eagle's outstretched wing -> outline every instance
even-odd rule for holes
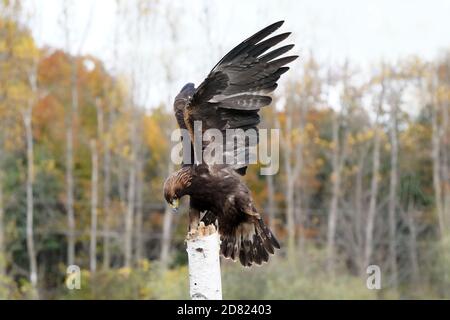
[[[271,48],[287,38],[291,33],[284,33],[265,39],[282,25],[285,21],[279,21],[261,30],[234,48],[219,61],[206,78],[193,93],[183,110],[183,122],[180,126],[185,125],[193,137],[193,121],[202,121],[202,131],[213,128],[220,130],[225,137],[226,129],[255,129],[256,136],[258,136],[257,126],[260,121],[258,112],[261,108],[270,104],[272,100],[268,94],[276,89],[278,78],[290,68],[284,66],[294,60],[299,56],[279,57],[291,49],[293,44],[283,46],[266,53]],[[247,162],[250,146],[252,142],[248,141],[235,145],[233,150],[228,150],[226,145],[224,152],[233,152],[234,158],[243,153]],[[239,173],[244,174],[247,163],[238,162],[233,166]]]

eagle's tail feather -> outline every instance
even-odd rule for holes
[[[234,260],[239,259],[240,263],[244,266],[250,267],[253,264],[261,265],[263,262],[267,262],[269,258],[269,254],[274,254],[274,248],[280,249],[280,245],[274,235],[264,223],[262,219],[255,218],[252,222],[244,222],[239,225],[234,234],[226,235],[222,235],[221,242],[221,254],[225,257]]]

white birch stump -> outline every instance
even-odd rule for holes
[[[198,229],[190,232],[186,240],[189,264],[190,295],[192,300],[222,300],[221,276],[219,255],[220,245],[220,239],[216,228],[212,225],[205,227],[204,223],[200,222]]]

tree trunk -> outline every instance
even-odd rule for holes
[[[135,221],[136,228],[135,232],[136,236],[136,245],[135,243],[136,251],[136,262],[140,261],[143,257],[143,247],[144,247],[142,230],[143,220],[143,161],[140,156],[137,161],[137,184],[136,215],[136,223]]]
[[[371,260],[373,247],[373,234],[376,212],[378,192],[379,167],[380,165],[380,134],[378,125],[377,123],[375,127],[374,138],[374,148],[372,156],[372,173],[370,193],[369,207],[367,217],[366,227],[365,234],[365,247],[364,268],[371,264]]]
[[[367,268],[367,266],[371,264],[371,260],[373,247],[373,234],[376,212],[378,192],[379,169],[380,165],[380,131],[381,129],[378,122],[380,115],[382,111],[382,107],[384,98],[384,84],[382,84],[382,89],[376,115],[374,131],[374,147],[372,157],[372,174],[370,194],[369,207],[367,217],[366,227],[365,234],[365,243],[364,262],[363,269]]]
[[[298,142],[294,151],[294,137],[292,137],[292,122],[294,115],[293,108],[294,102],[290,100],[286,105],[286,122],[285,129],[286,135],[280,139],[284,153],[284,165],[286,172],[285,197],[286,205],[286,215],[288,239],[288,257],[292,262],[295,257],[296,251],[296,218],[301,221],[301,208],[299,207],[295,208],[295,191],[296,183],[301,172],[303,163],[302,145],[301,138]],[[302,135],[303,133],[305,113],[305,108],[303,104],[300,104],[300,118],[298,130]],[[276,116],[275,121],[277,127],[281,127],[278,119]],[[299,206],[300,204],[300,199],[297,199]]]
[[[166,208],[164,214],[163,226],[161,244],[161,248],[160,259],[163,269],[166,268],[169,261],[172,232],[171,228],[173,219],[173,213],[170,207],[166,205]]]
[[[220,249],[220,242],[219,235],[215,227],[212,225],[205,227],[202,221],[198,228],[195,238],[187,238],[187,247],[189,266],[190,295],[192,300],[222,300],[221,274],[219,253]]]
[[[408,238],[409,246],[409,255],[411,264],[412,276],[413,281],[416,285],[420,283],[420,271],[418,259],[417,242],[417,234],[415,221],[415,217],[416,211],[412,203],[408,203],[406,215],[409,231],[409,240]]]
[[[294,203],[295,209],[295,214],[298,231],[297,234],[297,242],[296,246],[297,248],[297,252],[301,260],[304,251],[305,239],[304,229],[303,225],[306,220],[305,213],[303,210],[304,204],[303,206],[302,192],[300,186],[298,185],[300,181],[297,180],[297,186],[295,186],[294,195],[295,205]]]
[[[131,104],[131,119],[130,135],[131,153],[131,157],[129,163],[129,177],[128,184],[127,207],[125,222],[125,266],[130,268],[132,263],[133,231],[133,224],[135,211],[136,191],[136,168],[137,146],[137,111],[135,106]]]
[[[90,244],[90,271],[93,275],[96,271],[96,263],[97,255],[96,251],[97,245],[97,219],[98,197],[98,162],[97,143],[95,139],[90,141],[91,151],[91,162],[92,167],[91,176],[91,221]]]
[[[126,187],[126,161],[122,157],[118,156],[118,170],[117,174],[118,184],[118,190],[121,209],[124,213],[125,215],[126,197],[127,190]]]
[[[3,142],[0,138],[0,278],[6,275],[6,256],[4,240],[5,229],[4,226],[4,215],[3,192],[3,161],[2,163],[3,157]]]
[[[339,147],[340,143],[339,138],[339,124],[338,115],[336,111],[333,116],[333,143],[334,147],[332,157],[332,195],[329,208],[328,224],[327,237],[327,266],[328,272],[333,273],[335,268],[335,240],[336,230],[338,211],[338,202],[340,193],[341,173],[341,169],[339,153]]]
[[[161,244],[160,260],[162,268],[166,268],[169,260],[172,232],[171,228],[173,219],[173,213],[170,207],[166,203],[166,208],[164,214],[163,226]],[[173,165],[171,161],[169,161],[168,170],[169,176],[173,170]]]
[[[288,173],[289,171],[288,169],[286,174],[288,174],[286,187],[287,191],[286,196],[286,203],[287,207],[286,211],[287,219],[288,243],[288,257],[293,260],[295,253],[295,223],[294,200],[294,188],[295,182],[292,177],[292,174]]]
[[[274,180],[273,175],[267,175],[266,178],[267,190],[268,194],[267,203],[267,211],[269,218],[269,226],[271,231],[275,230],[275,195]]]
[[[441,173],[440,162],[440,146],[438,118],[438,106],[436,102],[434,102],[431,107],[432,127],[432,150],[433,172],[433,184],[435,196],[435,202],[438,218],[439,228],[441,237],[445,236],[445,231],[444,212],[442,199],[441,178],[440,171]]]
[[[397,220],[396,216],[397,202],[398,167],[398,148],[397,125],[397,115],[398,101],[396,101],[391,105],[390,126],[391,154],[390,186],[389,189],[388,213],[389,235],[389,256],[391,272],[392,282],[393,286],[397,288],[398,282],[397,253],[396,243],[397,245],[396,232],[396,226]]]
[[[104,135],[104,149],[103,172],[103,176],[104,180],[103,187],[103,212],[104,216],[103,231],[103,269],[108,269],[110,266],[110,238],[111,210],[110,204],[111,200],[111,141],[109,131],[111,129],[113,121],[113,114],[112,110],[109,110],[107,125],[107,131]]]
[[[290,103],[288,103],[286,113],[287,111],[286,124],[286,132],[288,136],[284,139],[282,139],[284,150],[285,156],[284,156],[286,175],[286,218],[287,224],[288,244],[287,249],[288,254],[288,258],[292,261],[295,255],[295,223],[294,200],[294,192],[295,182],[294,167],[292,163],[293,144],[291,135],[292,127],[292,108]]]
[[[74,185],[73,162],[73,135],[74,119],[78,105],[77,69],[75,58],[72,58],[71,69],[72,67],[71,94],[71,105],[68,112],[66,114],[66,158],[66,205],[68,224],[68,236],[67,259],[67,265],[73,265],[75,260],[75,225],[74,202]]]
[[[24,112],[23,117],[25,128],[27,155],[27,169],[26,192],[27,211],[26,216],[26,238],[29,261],[29,277],[33,290],[33,295],[36,299],[38,297],[37,286],[38,281],[37,262],[35,248],[33,229],[33,222],[34,218],[33,214],[34,204],[33,194],[34,172],[34,152],[33,147],[32,122],[32,102],[30,102],[28,109]]]
[[[450,174],[449,170],[450,166],[450,161],[448,153],[450,145],[450,125],[449,118],[450,108],[450,104],[448,101],[444,104],[442,119],[442,174],[444,183],[443,187],[444,195],[443,203],[444,218],[446,230],[448,234],[450,231]]]
[[[111,222],[111,161],[112,163],[111,155],[112,143],[110,134],[113,126],[115,112],[115,108],[118,102],[114,95],[111,95],[108,105],[109,106],[106,124],[106,130],[104,134],[104,146],[103,173],[104,177],[103,184],[103,210],[104,214],[103,233],[103,269],[109,269],[111,262],[110,242]],[[116,23],[114,28],[113,37],[113,48],[112,52],[113,56],[113,64],[112,69],[117,71],[118,53],[118,48],[120,40],[119,35],[120,24]],[[121,20],[122,6],[117,2],[114,20],[118,21]],[[118,88],[116,79],[113,79],[110,89],[112,91]],[[121,187],[120,180],[119,182],[119,188]]]
[[[335,268],[335,238],[337,221],[338,209],[339,192],[340,184],[340,173],[336,172],[333,176],[334,178],[332,190],[332,198],[330,204],[328,223],[327,242],[327,268],[330,273],[334,272]]]
[[[363,186],[364,166],[366,154],[366,150],[363,150],[358,156],[358,167],[355,179],[355,195],[354,204],[355,210],[354,223],[355,241],[354,239],[355,253],[355,260],[358,265],[359,270],[362,271],[364,262],[364,253],[362,245],[363,231],[362,233],[363,203]]]
[[[301,102],[299,106],[300,110],[300,116],[298,129],[300,134],[300,137],[296,147],[294,170],[293,174],[294,184],[294,203],[295,209],[294,213],[299,230],[297,237],[297,250],[303,249],[303,234],[301,229],[303,221],[303,206],[301,194],[302,190],[302,183],[301,174],[303,167],[303,137],[305,124],[306,112],[306,106]]]
[[[125,220],[125,238],[124,245],[125,267],[131,267],[132,259],[132,247],[133,227],[134,211],[135,199],[136,177],[136,170],[134,161],[131,161],[129,171],[128,191],[127,200],[127,208]]]

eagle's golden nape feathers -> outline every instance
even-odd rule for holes
[[[222,234],[221,239],[221,253],[225,258],[229,258],[236,262],[237,258],[243,266],[250,267],[254,264],[259,265],[269,260],[269,255],[274,254],[275,249],[280,249],[280,246],[277,240],[273,234],[260,218],[253,218],[253,221],[243,222],[235,229],[234,234]]]

